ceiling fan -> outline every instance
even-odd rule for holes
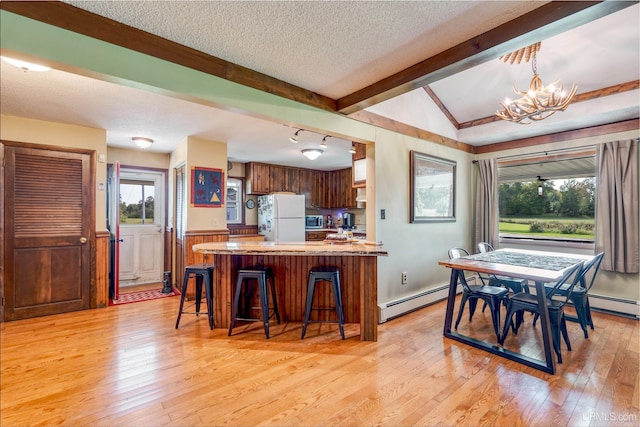
[[[537,179],[538,183],[539,183],[537,192],[538,196],[543,196],[543,183],[548,180],[546,179],[541,178],[541,176],[537,176]]]

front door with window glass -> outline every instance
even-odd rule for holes
[[[121,172],[119,192],[120,197],[119,210],[120,238],[119,276],[121,289],[127,286],[149,283],[161,282],[163,278],[164,258],[164,228],[164,173],[122,168]]]

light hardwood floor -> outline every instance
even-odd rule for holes
[[[54,425],[81,426],[254,426],[406,426],[463,425],[540,426],[636,426],[639,422],[639,321],[594,312],[595,330],[586,341],[577,323],[568,323],[574,351],[563,350],[564,364],[559,365],[557,375],[550,375],[441,337],[445,304],[439,303],[380,325],[378,342],[360,342],[358,324],[346,325],[347,340],[341,341],[335,324],[311,324],[304,340],[300,340],[301,324],[293,323],[271,326],[271,339],[267,340],[259,323],[237,328],[231,338],[223,329],[209,330],[205,316],[183,315],[179,330],[174,328],[179,296],[150,301],[0,324],[1,363],[0,420],[1,426]],[[540,354],[539,326],[533,329],[529,315],[518,336],[509,336],[506,345],[518,346],[529,354]],[[478,334],[489,333],[490,315],[479,311],[471,324],[465,315],[460,327]]]

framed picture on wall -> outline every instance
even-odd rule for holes
[[[224,204],[224,173],[222,169],[216,169],[201,167],[193,167],[191,171],[191,205],[197,207],[222,207]]]
[[[410,200],[410,223],[455,221],[455,194],[456,172],[456,162],[414,151],[410,151],[410,185],[411,189]]]

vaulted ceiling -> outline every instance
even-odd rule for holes
[[[70,1],[65,3],[1,2],[2,13],[17,14],[181,64],[315,107],[442,143],[465,147],[469,151],[487,149],[494,144],[564,132],[574,132],[597,125],[636,126],[640,108],[638,81],[640,73],[640,8],[637,2],[405,1]],[[277,123],[147,90],[78,71],[71,72],[54,64],[54,71],[43,73],[23,72],[2,62],[0,78],[2,114],[106,128],[108,145],[131,147],[131,136],[143,134],[157,140],[151,150],[169,152],[186,136],[192,135],[226,142],[232,161],[261,161],[311,167],[298,153],[303,144],[318,145],[323,133],[301,132],[301,145],[292,151],[288,138],[295,130],[296,123]],[[493,114],[504,97],[513,94],[513,87],[527,89],[532,76],[531,63],[508,64],[497,57],[542,40],[536,67],[545,84],[560,79],[564,86],[579,85],[577,97],[567,110],[533,125],[520,125],[496,119]],[[313,167],[329,169],[347,166],[349,141],[338,137],[329,139],[331,145]],[[2,56],[32,56],[27,52],[16,52],[5,47],[5,39],[13,35],[2,33]]]

